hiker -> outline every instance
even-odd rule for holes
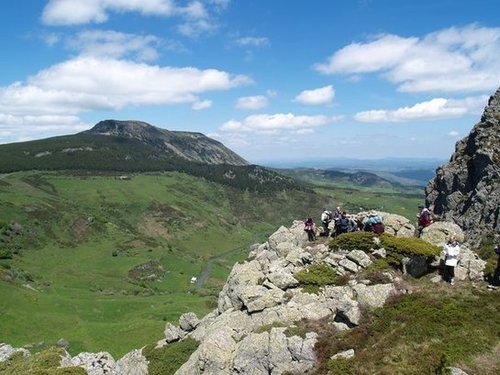
[[[364,218],[362,224],[363,222],[363,227],[364,231],[370,231],[375,233],[379,235],[383,233],[384,233],[385,229],[383,222],[383,218],[375,212],[374,211],[370,211],[367,217]]]
[[[454,279],[455,275],[454,270],[457,265],[458,261],[458,256],[460,252],[460,247],[455,235],[451,235],[448,240],[444,245],[443,250],[443,254],[445,257],[445,265],[443,277],[444,281],[448,282],[452,285],[454,285]]]
[[[329,231],[330,233],[329,227],[332,217],[332,212],[327,210],[325,207],[321,215],[321,219],[323,231],[320,235],[321,236],[329,236]]]
[[[346,212],[342,212],[340,216],[337,220],[335,226],[335,237],[336,237],[341,234],[346,233],[348,232],[349,226],[349,220],[346,215]]]
[[[310,241],[314,241],[316,240],[315,231],[315,225],[313,220],[310,216],[307,220],[304,221],[304,231],[306,231],[308,236],[308,240]]]
[[[433,221],[432,216],[430,210],[420,203],[418,206],[418,212],[416,216],[417,218],[417,226],[416,237],[420,237],[422,232],[424,228],[430,225]]]

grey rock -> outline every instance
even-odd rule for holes
[[[188,312],[181,315],[179,319],[179,325],[181,329],[188,332],[191,331],[196,328],[196,327],[200,322],[200,321],[196,315],[196,314],[192,312]]]
[[[142,350],[134,350],[124,355],[121,359],[116,362],[116,370],[117,374],[124,375],[148,375],[148,362],[146,358],[142,354]]]
[[[348,359],[354,357],[355,353],[354,349],[349,349],[342,352],[337,353],[329,358],[333,360],[340,358]]]
[[[177,341],[185,337],[185,333],[183,330],[176,326],[170,323],[166,323],[165,329],[164,330],[164,334],[166,343],[169,343]]]
[[[373,256],[380,259],[381,258],[386,258],[387,254],[385,249],[384,248],[381,248],[377,249],[373,249],[372,252]]]
[[[342,259],[337,263],[345,269],[353,273],[354,273],[358,272],[359,268],[357,264],[350,260],[346,259]]]
[[[465,239],[464,233],[460,227],[456,224],[452,222],[441,221],[439,222],[435,222],[427,227],[423,229],[422,233],[420,237],[421,239],[439,247],[443,246],[451,235],[456,235],[457,239],[460,243],[463,243]]]
[[[364,251],[358,250],[353,250],[347,254],[347,259],[353,261],[363,268],[367,267],[373,263],[370,258]]]
[[[394,286],[391,282],[391,284],[380,284],[367,286],[363,284],[359,284],[353,287],[354,292],[356,296],[356,299],[361,305],[370,307],[371,308],[382,307],[389,296],[396,291]]]
[[[110,354],[106,352],[102,352],[94,353],[83,352],[72,358],[69,355],[61,360],[61,367],[73,367],[71,366],[81,367],[85,369],[88,375],[121,375],[117,370],[116,362]]]
[[[429,182],[426,188],[426,204],[433,209],[434,214],[442,220],[454,222],[464,229],[468,240],[472,243],[478,243],[486,232],[500,232],[500,217],[497,210],[500,205],[500,88],[490,98],[480,120],[466,137],[456,143],[455,150],[448,163],[437,169],[435,178]]]
[[[425,275],[429,272],[429,261],[428,257],[424,256],[412,256],[410,257],[405,257],[402,259],[403,273],[411,275],[413,277],[417,278],[421,277]]]
[[[13,355],[19,352],[23,353],[23,357],[27,357],[30,356],[30,352],[27,350],[23,348],[15,348],[5,343],[0,343],[0,362],[4,361],[8,359]]]
[[[274,267],[270,269],[270,273],[267,276],[268,280],[273,284],[279,288],[285,290],[293,287],[297,287],[299,284],[298,280],[294,278],[292,274],[288,271],[278,267]]]
[[[449,372],[450,370],[450,375],[467,375],[469,374],[459,368],[453,367],[448,367]]]

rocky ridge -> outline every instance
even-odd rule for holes
[[[182,158],[186,160],[212,164],[248,165],[248,162],[219,142],[212,139],[200,133],[177,131],[171,131],[153,126],[147,123],[139,121],[130,121],[104,120],[96,124],[92,129],[83,132],[80,134],[111,136],[134,139],[151,146],[159,153]]]
[[[482,236],[489,232],[500,232],[500,104],[500,87],[490,98],[479,122],[473,128],[468,136],[457,142],[454,153],[451,157],[449,162],[437,169],[435,178],[429,182],[426,188],[426,203],[441,220],[454,222],[464,229],[471,244],[478,244]]]
[[[314,349],[318,335],[313,331],[298,335],[289,330],[303,320],[322,321],[334,326],[340,331],[359,325],[363,310],[382,306],[390,295],[409,292],[400,285],[401,275],[395,272],[386,272],[387,283],[377,284],[355,277],[378,258],[385,257],[385,251],[380,249],[367,252],[359,250],[341,250],[333,252],[323,243],[308,243],[301,221],[295,221],[289,228],[282,226],[264,243],[252,246],[247,260],[234,266],[219,296],[217,308],[200,320],[194,313],[185,313],[180,317],[178,325],[166,324],[163,339],[156,344],[158,348],[189,337],[198,341],[200,345],[185,364],[177,371],[176,375],[214,374],[220,375],[253,374],[274,375],[286,373],[306,374],[314,369],[316,358]],[[67,353],[61,361],[61,367],[76,366],[82,367],[91,375],[148,375],[147,361],[140,350],[134,350],[116,362],[109,353],[81,353],[73,358]],[[347,275],[348,283],[340,286],[331,285],[322,287],[317,294],[307,293],[300,285],[295,276],[297,272],[318,264],[328,264],[340,275]],[[464,245],[461,252],[459,265],[456,271],[456,280],[482,280],[484,263]],[[454,223],[438,222],[424,229],[423,238],[440,246],[451,232],[463,239],[463,231]],[[410,237],[415,229],[407,218],[381,212],[388,232],[401,237]],[[441,259],[435,259],[433,264],[417,257],[405,259],[403,271],[418,277],[432,271]],[[20,350],[0,344],[0,353],[3,347],[9,355]],[[339,352],[337,356],[354,356],[355,352]]]

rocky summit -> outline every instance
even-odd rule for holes
[[[499,232],[500,228],[499,210],[500,206],[500,88],[490,98],[479,123],[475,125],[468,136],[457,142],[455,151],[448,163],[437,169],[435,178],[429,182],[426,188],[426,203],[441,220],[451,221],[459,225],[466,233],[471,243],[477,244],[485,233]]]
[[[177,157],[191,161],[213,164],[246,165],[249,163],[219,142],[212,139],[200,133],[177,131],[171,131],[153,126],[145,122],[139,121],[129,121],[105,120],[96,124],[92,129],[83,132],[80,134],[112,136],[137,140],[150,146],[159,153]]]

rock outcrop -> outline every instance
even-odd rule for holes
[[[475,245],[485,233],[500,230],[500,102],[500,88],[495,94],[491,96],[479,123],[475,125],[468,136],[457,142],[454,153],[448,163],[437,169],[435,178],[429,182],[426,188],[426,203],[441,220],[451,221],[459,225],[464,230],[469,241]]]
[[[176,375],[235,375],[250,374],[254,375],[305,374],[313,372],[317,360],[314,349],[318,339],[318,333],[309,328],[303,321],[321,321],[334,327],[340,332],[359,325],[364,311],[383,306],[390,296],[399,293],[405,293],[406,289],[397,285],[402,279],[400,273],[392,271],[384,272],[378,283],[368,280],[360,272],[369,267],[376,259],[386,256],[384,249],[360,250],[340,250],[332,251],[322,241],[308,242],[301,221],[294,221],[290,228],[282,226],[264,243],[253,245],[246,261],[235,264],[218,298],[217,308],[200,319],[193,313],[185,313],[180,317],[177,325],[166,323],[163,339],[156,343],[159,348],[187,338],[192,338],[200,343],[197,349],[177,371]],[[91,375],[148,375],[148,362],[140,350],[134,350],[116,362],[109,353],[81,353],[74,357],[67,354],[61,359],[61,367],[80,366]],[[314,293],[306,291],[300,283],[300,273],[312,272],[313,267],[329,265],[343,281],[342,285],[323,285]],[[474,253],[464,246],[460,255],[456,275],[457,280],[476,280],[481,278],[484,264]],[[426,259],[411,256],[403,263],[407,272],[419,276],[432,271]],[[396,234],[405,234],[413,229],[405,220],[381,212],[380,215],[387,219],[387,227]],[[19,350],[0,344],[0,358],[9,356]],[[447,230],[458,230],[453,226],[439,225],[433,230],[439,234]],[[436,245],[442,244],[443,240],[441,235],[429,235]],[[355,354],[350,350],[336,355],[347,358]],[[441,259],[435,259],[438,266]]]

